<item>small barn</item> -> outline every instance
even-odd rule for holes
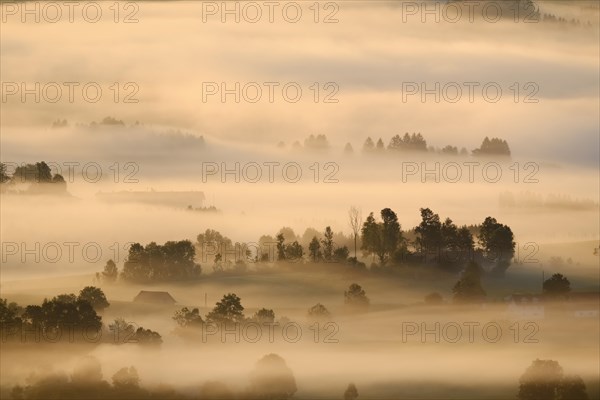
[[[172,305],[176,303],[176,301],[168,292],[164,291],[148,291],[142,290],[134,297],[133,301],[137,303],[147,303],[165,305]]]

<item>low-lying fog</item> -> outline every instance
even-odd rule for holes
[[[361,398],[515,398],[520,377],[535,359],[558,360],[567,375],[581,375],[591,399],[599,394],[597,305],[547,304],[544,317],[515,315],[505,301],[512,293],[541,293],[543,279],[560,272],[569,278],[572,292],[596,293],[600,290],[598,256],[599,224],[599,14],[595,1],[537,1],[541,13],[579,20],[579,24],[544,22],[528,24],[511,21],[440,23],[402,14],[403,2],[334,2],[338,23],[315,23],[308,4],[301,3],[306,16],[299,22],[221,23],[217,15],[202,21],[202,2],[136,2],[136,24],[114,23],[107,4],[100,22],[21,23],[18,16],[2,14],[2,91],[0,156],[10,174],[18,165],[43,161],[66,179],[66,193],[29,193],[26,186],[3,184],[0,212],[1,256],[0,297],[23,307],[89,286],[101,287],[111,305],[101,312],[104,334],[117,317],[161,334],[163,342],[158,348],[112,343],[13,343],[2,340],[0,397],[9,396],[13,386],[32,384],[52,371],[70,374],[86,354],[100,362],[105,381],[123,367],[135,366],[143,388],[171,387],[180,394],[203,397],[201,386],[211,381],[223,382],[231,392],[246,393],[257,361],[271,352],[282,356],[297,381],[296,398],[341,398],[350,383],[355,383]],[[198,281],[144,284],[99,282],[96,276],[112,258],[121,272],[130,245],[196,239],[208,229],[216,230],[236,243],[258,242],[264,234],[274,238],[282,227],[290,227],[300,240],[309,227],[322,233],[328,225],[355,255],[347,214],[351,205],[362,209],[362,221],[388,207],[396,213],[404,233],[421,223],[420,208],[428,208],[459,225],[479,225],[489,215],[512,228],[517,253],[504,278],[483,277],[486,303],[462,307],[452,304],[453,288],[460,275],[457,271],[439,274],[407,267],[388,274],[370,269],[373,257],[357,253],[367,270],[305,262],[285,267],[249,265],[249,271],[213,274],[213,260],[201,261],[202,275]],[[276,331],[274,343],[226,340],[181,337],[172,316],[181,307],[198,308],[202,319],[227,292],[240,296],[247,318],[263,307],[275,311],[275,320],[298,322],[303,337],[293,344]],[[221,102],[218,94],[203,101],[205,83],[295,82],[304,90],[300,101]],[[7,95],[5,82],[96,82],[105,91],[101,101],[22,101],[20,95]],[[362,150],[367,137],[387,147],[393,136],[420,132],[429,146],[466,148],[468,155]],[[406,83],[461,83],[465,95],[455,103],[405,95]],[[470,155],[486,137],[507,140],[512,156],[497,158]],[[362,286],[370,300],[369,311],[353,312],[344,303],[344,293],[353,282]],[[331,325],[316,340],[306,311],[319,302],[329,309]],[[131,301],[142,290],[168,291],[178,303],[167,306],[145,306]],[[422,341],[421,330],[436,325],[460,324],[463,337],[455,343],[429,335]],[[495,83],[504,91],[498,102],[488,102],[479,90],[470,102],[464,82]],[[135,83],[137,103],[114,102],[113,83]],[[503,330],[497,343],[488,341],[480,328],[492,322]],[[443,296],[443,305],[426,305],[423,298],[435,291]],[[331,82],[338,88],[336,103],[322,103]],[[311,135],[327,135],[328,148],[304,141]],[[470,322],[478,322],[472,343],[467,337]],[[314,102],[314,82],[320,86],[319,102]],[[534,86],[534,102],[524,102]],[[592,317],[573,317],[579,312],[592,312]],[[333,343],[323,340],[334,329]],[[407,328],[420,329],[405,338]]]

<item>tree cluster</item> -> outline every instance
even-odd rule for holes
[[[480,147],[473,150],[473,155],[478,156],[510,156],[511,154],[509,146],[506,140],[503,140],[499,138],[494,138],[490,139],[487,137],[485,137]]]
[[[37,335],[42,332],[49,337],[68,338],[63,337],[63,333],[85,332],[89,334],[100,331],[102,324],[102,319],[97,313],[110,305],[101,289],[94,287],[86,287],[80,291],[78,297],[74,294],[61,294],[49,300],[45,298],[41,305],[28,305],[24,308],[19,307],[16,303],[7,303],[7,300],[0,300],[0,327],[3,335],[21,338],[21,332],[31,332]]]
[[[175,281],[189,279],[195,279],[199,277],[201,272],[201,266],[195,262],[195,248],[191,241],[187,240],[180,241],[169,241],[162,245],[152,242],[145,246],[137,243],[131,245],[121,275],[124,280],[134,282],[148,282]]]
[[[23,185],[27,186],[25,193],[35,193],[52,191],[52,193],[65,193],[67,185],[63,176],[57,173],[53,175],[50,167],[46,162],[42,161],[34,164],[25,164],[16,167],[14,172],[11,177],[7,170],[6,164],[0,162],[0,184],[5,184],[11,186],[18,186]]]
[[[519,385],[518,400],[588,400],[586,386],[581,377],[574,375],[564,375],[563,369],[557,361],[536,359],[532,363],[526,370],[519,380]]]

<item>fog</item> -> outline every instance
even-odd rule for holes
[[[2,2],[0,156],[9,178],[2,182],[0,209],[2,327],[0,398],[16,398],[235,398],[355,399],[349,384],[355,384],[360,399],[476,399],[518,398],[525,373],[535,360],[558,360],[566,379],[575,374],[583,380],[589,399],[599,396],[598,339],[600,156],[599,5],[594,1],[537,1],[540,20],[533,24],[507,18],[491,23],[480,15],[454,23],[420,14],[426,3],[447,9],[445,2],[416,2],[360,1],[318,3],[319,15],[303,1],[301,21],[291,24],[276,11],[273,20],[221,22],[221,14],[207,14],[207,2],[161,1],[117,3],[119,23],[111,5],[101,3],[102,17],[92,24],[75,11],[74,21],[22,20],[15,2]],[[79,292],[90,285],[102,289],[110,306],[89,303],[101,318],[100,340],[47,340],[48,320],[36,342],[31,305],[54,304],[54,296]],[[467,257],[457,262],[437,259],[455,253],[455,246],[427,253],[420,209],[428,209],[472,234]],[[245,319],[235,320],[235,333],[210,330],[220,321],[209,313],[231,292],[240,297]],[[385,208],[392,209],[404,241],[395,237],[393,251],[385,249],[387,236],[374,245],[360,230],[372,211],[381,232],[386,232]],[[260,260],[264,248],[240,258],[236,251],[209,253],[198,235],[219,231],[218,246],[273,244],[276,259]],[[117,343],[109,326],[118,318],[160,334],[160,345],[141,335],[134,343]],[[49,184],[18,178],[19,167],[43,161],[66,182]],[[511,250],[485,243],[485,217],[494,217],[497,230],[509,227]],[[274,311],[273,341],[265,324],[256,343],[244,336],[262,308]],[[469,280],[471,263],[478,264],[477,280],[485,294],[463,300],[458,283]],[[421,134],[426,142],[420,151],[393,150],[394,135]],[[168,292],[175,300],[171,305],[133,301],[140,291]],[[203,322],[195,327],[174,320],[183,307],[196,309]],[[484,154],[484,138],[505,140],[510,154]],[[91,82],[103,92],[97,102],[87,101],[80,88]],[[357,250],[348,212],[353,206],[360,210]],[[151,261],[136,261],[130,249],[135,242],[145,246]],[[327,255],[327,227],[331,228],[335,249],[347,248],[346,255]],[[553,293],[555,273],[568,278],[569,292]],[[290,83],[302,90],[301,98],[291,103],[281,88]],[[124,272],[139,263],[154,272],[142,279]],[[369,300],[348,298],[353,283],[361,286]],[[190,267],[176,279],[159,278],[159,272]],[[480,89],[488,83],[502,89],[497,101]],[[133,377],[120,369],[132,366],[139,375],[139,385],[122,382]],[[222,82],[228,90],[250,84],[250,91],[222,96]],[[113,259],[120,276],[110,281],[105,264]],[[23,95],[21,85],[32,88],[37,84],[51,91]],[[190,241],[185,250],[167,250],[168,242]],[[331,314],[310,315],[309,308],[322,303]],[[63,89],[57,102],[48,101],[55,82]],[[309,250],[313,230],[321,246],[318,255]],[[160,264],[150,251],[152,241],[162,247]],[[290,256],[294,240],[304,248],[301,257]],[[427,90],[450,85],[449,91],[424,95],[422,83]],[[275,244],[279,232],[286,234],[281,254]],[[497,342],[481,330],[491,324],[490,335],[501,328]],[[285,335],[301,328],[302,335],[296,342]],[[448,101],[457,86],[463,91],[458,101]],[[248,101],[258,86],[263,94],[257,102]],[[65,82],[76,83],[71,102]],[[272,102],[265,82],[275,85]],[[453,340],[455,326],[461,327],[461,338]],[[367,138],[372,138],[373,149],[364,149]],[[385,149],[374,148],[380,137]],[[197,263],[202,273],[190,272]]]

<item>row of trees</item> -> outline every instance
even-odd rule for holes
[[[125,399],[145,399],[158,398],[165,399],[184,398],[171,390],[157,389],[153,392],[141,388],[139,374],[134,366],[121,368],[112,377],[112,385],[103,379],[102,367],[96,358],[88,356],[79,360],[71,374],[59,373],[49,374],[25,386],[15,385],[10,393],[15,400],[45,400],[50,398],[73,399],[80,399],[83,392],[88,398]],[[292,398],[297,390],[297,385],[293,372],[281,356],[271,353],[258,360],[249,376],[250,384],[245,392],[236,394],[225,384],[213,381],[205,383],[200,389],[200,398],[238,399],[277,399],[284,400]],[[558,361],[535,359],[520,378],[517,399],[522,400],[589,400],[586,385],[579,375],[566,375]],[[343,394],[343,400],[355,400],[359,397],[356,385],[350,383]]]
[[[199,277],[201,272],[201,266],[195,262],[196,249],[190,240],[183,240],[181,241],[169,241],[162,245],[152,242],[145,246],[137,243],[131,245],[121,275],[124,280],[135,282],[168,281],[195,279]],[[103,274],[110,280],[114,280],[117,274],[115,262],[109,261],[106,266]]]
[[[391,153],[405,153],[409,152],[426,153],[434,153],[446,155],[455,155],[468,156],[469,152],[465,147],[459,148],[451,145],[447,145],[442,148],[427,145],[427,142],[421,133],[414,133],[410,134],[407,132],[402,136],[398,134],[392,137],[386,146],[382,138],[375,141],[369,136],[362,145],[362,153],[375,154],[386,152]],[[511,153],[507,141],[499,138],[491,138],[485,137],[480,147],[472,150],[471,154],[475,156],[510,156]],[[311,135],[304,140],[304,146],[298,140],[292,144],[292,149],[298,150],[303,148],[309,150],[313,150],[320,151],[327,150],[331,147],[326,135],[320,134],[318,135]],[[354,149],[351,143],[348,142],[344,147],[344,153],[353,153]],[[277,146],[282,148],[286,145],[281,141]]]
[[[274,310],[263,308],[257,311],[252,317],[248,318],[244,315],[244,308],[239,297],[233,293],[227,293],[223,297],[205,317],[206,321],[202,319],[198,308],[191,309],[187,307],[177,310],[172,318],[180,328],[200,328],[205,322],[219,325],[250,322],[265,323],[272,323],[276,320]]]
[[[138,400],[155,399],[169,400],[191,398],[233,400],[233,399],[248,400],[263,399],[284,400],[292,398],[297,390],[297,385],[293,372],[282,357],[276,354],[267,354],[259,359],[249,374],[249,383],[248,387],[237,392],[226,384],[218,381],[209,381],[200,386],[197,394],[190,397],[176,392],[171,387],[155,387],[151,389],[142,388],[140,378],[136,368],[132,366],[119,369],[112,377],[110,383],[103,378],[102,367],[96,358],[89,356],[80,359],[70,374],[60,372],[47,374],[38,378],[32,376],[26,386],[15,385],[11,392],[12,398],[16,400],[43,400],[52,399],[79,400],[83,398],[104,399],[134,399]],[[354,386],[353,390],[347,389],[345,393],[356,394],[345,399],[356,399],[358,394]]]
[[[380,211],[381,220],[377,221],[373,212],[362,222],[361,212],[353,206],[349,212],[349,224],[352,230],[351,240],[354,240],[354,257],[349,259],[350,250],[347,245],[339,246],[334,239],[334,233],[329,225],[318,237],[318,232],[310,227],[303,236],[304,243],[308,234],[315,234],[307,244],[308,252],[304,251],[304,246],[290,228],[282,228],[274,239],[267,235],[261,237],[256,245],[263,252],[260,257],[257,253],[255,261],[298,261],[307,255],[306,260],[315,262],[342,261],[357,262],[358,240],[362,241],[360,248],[364,257],[372,256],[381,266],[391,261],[395,263],[409,262],[426,263],[433,260],[441,263],[454,260],[457,265],[477,256],[481,258],[486,257],[496,263],[499,271],[507,269],[506,263],[514,256],[514,235],[509,227],[498,222],[495,218],[487,217],[481,225],[472,227],[464,226],[458,227],[449,217],[442,223],[439,216],[428,208],[421,209],[422,222],[415,228],[407,232],[409,236],[415,236],[414,241],[405,237],[395,212],[388,207]],[[198,247],[205,250],[209,248],[222,250],[227,248],[234,249],[241,245],[237,242],[234,246],[230,239],[213,230],[207,230],[204,234],[198,235]],[[478,231],[478,254],[475,250],[473,231]],[[274,240],[276,244],[273,258],[267,250]],[[216,259],[221,260],[222,256],[220,251]],[[289,236],[293,239],[286,242]]]
[[[478,303],[484,301],[486,294],[481,282],[483,271],[481,267],[475,262],[470,262],[462,272],[461,277],[453,288],[454,297],[454,301],[460,303]],[[543,282],[543,288],[542,295],[549,300],[558,300],[565,299],[566,295],[570,292],[570,281],[560,273],[556,273]],[[439,304],[443,301],[441,297],[438,293],[433,293],[425,298],[427,304]]]
[[[124,399],[150,399],[159,397],[163,399],[180,398],[169,391],[160,391],[153,393],[140,387],[140,379],[136,368],[132,366],[119,369],[111,378],[111,383],[104,380],[101,365],[95,357],[87,356],[79,359],[71,374],[57,372],[48,374],[36,379],[33,375],[26,386],[17,385],[11,389],[11,397],[15,400],[27,400],[66,399],[79,400],[83,398]]]
[[[49,335],[61,334],[65,332],[78,332],[86,330],[88,332],[98,332],[102,325],[101,318],[97,313],[110,305],[100,288],[89,286],[82,289],[78,295],[72,294],[63,294],[56,296],[49,300],[45,298],[41,305],[29,305],[23,308],[14,303],[7,303],[6,299],[0,301],[0,324],[4,333],[13,334],[23,331],[39,332],[40,330]]]
[[[482,224],[475,226],[457,226],[449,217],[442,221],[439,215],[428,208],[420,208],[421,218],[419,225],[407,231],[403,231],[396,213],[390,208],[381,209],[379,220],[372,211],[363,222],[360,210],[352,206],[348,214],[351,233],[350,237],[334,232],[329,225],[321,232],[309,227],[300,239],[291,228],[284,227],[274,236],[262,235],[256,243],[234,243],[231,239],[212,229],[198,235],[196,244],[188,240],[166,242],[163,246],[152,242],[145,246],[138,243],[131,245],[121,273],[113,261],[109,260],[101,273],[96,274],[99,281],[114,282],[120,276],[124,281],[140,282],[189,280],[199,278],[202,270],[199,262],[211,265],[214,272],[233,270],[243,273],[247,268],[247,262],[261,263],[324,262],[344,263],[359,268],[366,268],[365,264],[359,260],[358,251],[360,246],[362,260],[371,257],[372,266],[403,265],[437,265],[451,271],[462,270],[469,261],[476,261],[495,275],[502,276],[510,265],[515,251],[514,236],[512,230],[492,217],[487,217]],[[351,242],[354,242],[354,256],[350,257]],[[340,245],[337,240],[347,243]],[[478,237],[475,243],[474,233]]]
[[[205,316],[206,320],[203,319],[198,308],[192,308],[184,307],[176,311],[172,318],[180,328],[197,328],[206,322],[219,325],[250,322],[263,323],[271,323],[275,322],[275,313],[272,309],[262,308],[255,312],[253,316],[248,319],[244,314],[244,308],[239,297],[233,293],[228,293],[223,296],[221,300],[217,302],[211,311]],[[365,291],[359,284],[354,283],[349,286],[348,290],[344,292],[344,301],[347,306],[354,310],[364,310],[369,306],[370,301]],[[319,302],[313,306],[309,308],[307,313],[308,317],[316,319],[328,318],[332,316],[327,308]]]
[[[96,337],[102,338],[103,323],[100,313],[110,305],[102,289],[92,286],[87,286],[80,291],[78,295],[72,294],[60,294],[49,300],[45,298],[41,305],[29,305],[22,307],[13,302],[9,303],[6,299],[0,299],[0,330],[3,340],[9,339],[39,341],[42,334],[48,341],[66,341],[91,340]],[[144,345],[154,345],[162,343],[161,335],[149,329],[134,326],[119,318],[107,327],[114,335],[106,335],[105,339],[110,337],[114,338],[113,343],[136,343]]]
[[[23,164],[15,168],[11,176],[5,163],[0,163],[0,182],[3,192],[8,187],[3,185],[5,184],[10,186],[27,185],[26,192],[35,192],[50,189],[54,191],[62,192],[66,192],[66,182],[63,176],[59,174],[53,174],[50,167],[46,162],[42,161],[34,164]]]
[[[420,209],[421,215],[421,223],[408,233],[416,237],[413,241],[408,240],[404,235],[395,212],[388,207],[380,211],[381,221],[377,221],[372,211],[362,225],[361,232],[363,254],[376,256],[380,265],[384,265],[391,260],[396,264],[408,261],[420,263],[429,263],[434,262],[441,265],[462,268],[466,262],[471,260],[487,261],[493,269],[494,274],[502,275],[509,266],[514,254],[515,247],[514,236],[510,227],[500,223],[494,218],[488,216],[480,226],[471,228],[465,225],[459,227],[448,217],[442,223],[438,214],[427,208]],[[356,225],[353,210],[350,211],[350,225],[354,230]],[[478,229],[478,249],[476,249],[472,231]]]

